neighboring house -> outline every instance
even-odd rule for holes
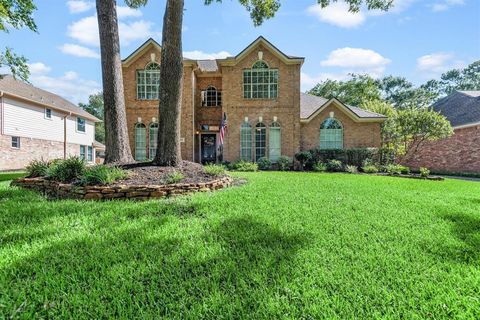
[[[380,125],[385,120],[384,116],[346,105],[335,99],[328,100],[300,93],[300,75],[304,58],[286,55],[261,36],[236,56],[213,60],[194,60],[184,59],[184,64],[181,112],[181,147],[183,159],[198,162],[234,161],[240,159],[255,161],[262,157],[267,157],[274,162],[282,155],[293,157],[298,151],[313,148],[339,148],[380,147]],[[131,148],[136,160],[143,161],[154,157],[157,144],[160,66],[161,46],[150,38],[123,61],[123,71],[128,128]],[[220,124],[225,113],[228,125],[222,156],[218,147]]]
[[[55,94],[40,89],[16,79],[9,75],[0,75],[0,170],[6,170],[23,169],[31,160],[44,158],[45,160],[60,159],[73,155],[79,156],[90,162],[95,163],[95,122],[101,121],[77,106]]]
[[[432,171],[439,173],[480,173],[480,91],[456,91],[446,97],[439,100],[431,108],[445,116],[450,122],[454,130],[454,135],[448,138],[423,144],[419,150],[405,163],[413,168],[426,167]]]

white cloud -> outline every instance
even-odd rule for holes
[[[338,67],[351,70],[354,72],[368,73],[374,76],[381,76],[383,73],[386,67],[391,61],[375,51],[368,49],[344,47],[346,48],[340,48],[330,52],[326,60],[321,61],[321,65],[327,67]]]
[[[184,57],[195,60],[219,59],[222,59],[233,55],[226,51],[222,51],[215,53],[206,53],[202,51],[198,50],[193,50],[195,51],[187,51],[183,52]]]
[[[439,52],[422,56],[417,59],[417,70],[426,78],[436,77],[449,70],[456,68],[462,68],[465,64],[463,61],[456,59],[454,55],[450,53]]]
[[[93,2],[77,0],[71,0],[66,3],[70,13],[79,13],[87,11],[95,7],[95,3]]]
[[[331,4],[325,8],[322,8],[319,4],[311,5],[307,10],[308,13],[317,17],[321,21],[333,25],[344,28],[352,28],[357,27],[364,23],[366,19],[365,13],[361,12],[353,13],[348,11],[349,7],[345,2],[336,2]]]
[[[347,72],[343,73],[321,73],[315,76],[311,76],[308,74],[302,71],[301,76],[301,91],[304,92],[311,89],[317,84],[328,79],[333,80],[345,80],[349,77]]]
[[[28,64],[29,70],[32,75],[38,75],[45,74],[51,71],[51,68],[48,66],[40,62],[38,62],[34,63]]]
[[[129,23],[125,23],[119,22],[119,31],[120,41],[122,45],[127,45],[136,40],[144,40],[157,34],[152,30],[153,24],[152,22],[141,20],[135,22]]]
[[[432,4],[432,11],[437,12],[445,11],[449,9],[450,7],[464,4],[464,0],[446,0]]]
[[[133,9],[129,7],[125,6],[117,6],[117,13],[118,19],[121,19],[131,17],[140,17],[142,16],[142,12],[141,11],[137,9]]]
[[[95,51],[89,48],[82,46],[74,44],[65,44],[58,48],[60,49],[62,53],[68,54],[79,57],[92,58],[99,59],[100,55]]]

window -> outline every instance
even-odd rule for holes
[[[146,127],[143,123],[139,123],[135,125],[135,160],[140,161],[145,161],[147,157],[146,156],[147,151],[146,148]]]
[[[250,124],[246,122],[245,122],[241,125],[240,132],[240,159],[248,161],[252,161],[252,128]]]
[[[255,161],[256,161],[261,158],[266,156],[266,126],[262,123],[258,123],[255,128]]]
[[[147,64],[144,70],[137,70],[137,99],[142,100],[159,100],[160,69],[160,65],[154,62],[150,62],[152,63]]]
[[[159,126],[158,123],[151,123],[149,129],[149,160],[153,160],[156,154],[158,141],[158,130]]]
[[[14,148],[20,149],[20,137],[12,137],[11,140],[11,147]]]
[[[202,96],[202,106],[221,106],[221,91],[218,91],[215,87],[211,86],[209,86],[206,90],[201,92]]]
[[[77,131],[80,132],[85,132],[86,124],[85,119],[78,117],[77,118]]]
[[[341,123],[337,120],[333,118],[329,118],[321,124],[320,131],[320,149],[343,149],[343,129]]]
[[[87,158],[85,158],[86,152],[86,146],[82,145],[80,145],[80,158],[84,160]]]
[[[273,122],[270,127],[269,130],[269,157],[270,161],[274,162],[278,162],[277,161],[281,155],[281,128],[279,123],[277,122]]]
[[[87,157],[87,161],[92,162],[93,162],[93,148],[92,146],[88,146],[87,152],[88,150]]]
[[[243,74],[244,80],[243,79],[244,99],[276,99],[278,95],[278,69],[270,69],[268,65],[263,61],[257,61],[252,67],[251,69],[245,69]]]
[[[52,110],[48,108],[46,108],[45,111],[45,118],[47,119],[51,119],[52,117]]]

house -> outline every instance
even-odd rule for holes
[[[449,95],[439,100],[432,105],[432,109],[445,116],[450,122],[454,130],[454,135],[445,139],[425,143],[406,163],[413,168],[425,167],[429,168],[432,172],[443,173],[480,173],[480,91],[456,91]]]
[[[234,161],[240,159],[255,161],[262,157],[268,157],[273,163],[282,155],[293,157],[298,151],[313,148],[344,148],[379,147],[381,142],[380,129],[384,116],[346,105],[336,99],[329,100],[300,93],[300,76],[304,58],[285,54],[264,38],[259,37],[236,56],[212,60],[198,60],[184,59],[181,111],[181,149],[183,159],[198,162]],[[156,151],[158,127],[158,88],[160,79],[161,47],[155,40],[149,39],[123,61],[123,72],[127,119],[131,149],[137,161],[153,159]],[[218,147],[220,126],[224,114],[227,119],[228,127],[222,152]]]
[[[103,146],[94,141],[95,131],[95,122],[101,121],[72,103],[55,94],[42,90],[8,75],[0,75],[0,170],[8,170],[23,169],[31,160],[44,158],[45,160],[60,159],[73,155],[82,157],[91,163],[95,162],[95,149]]]

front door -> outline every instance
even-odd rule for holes
[[[202,164],[211,163],[216,163],[216,134],[202,134],[201,137],[201,160]]]

